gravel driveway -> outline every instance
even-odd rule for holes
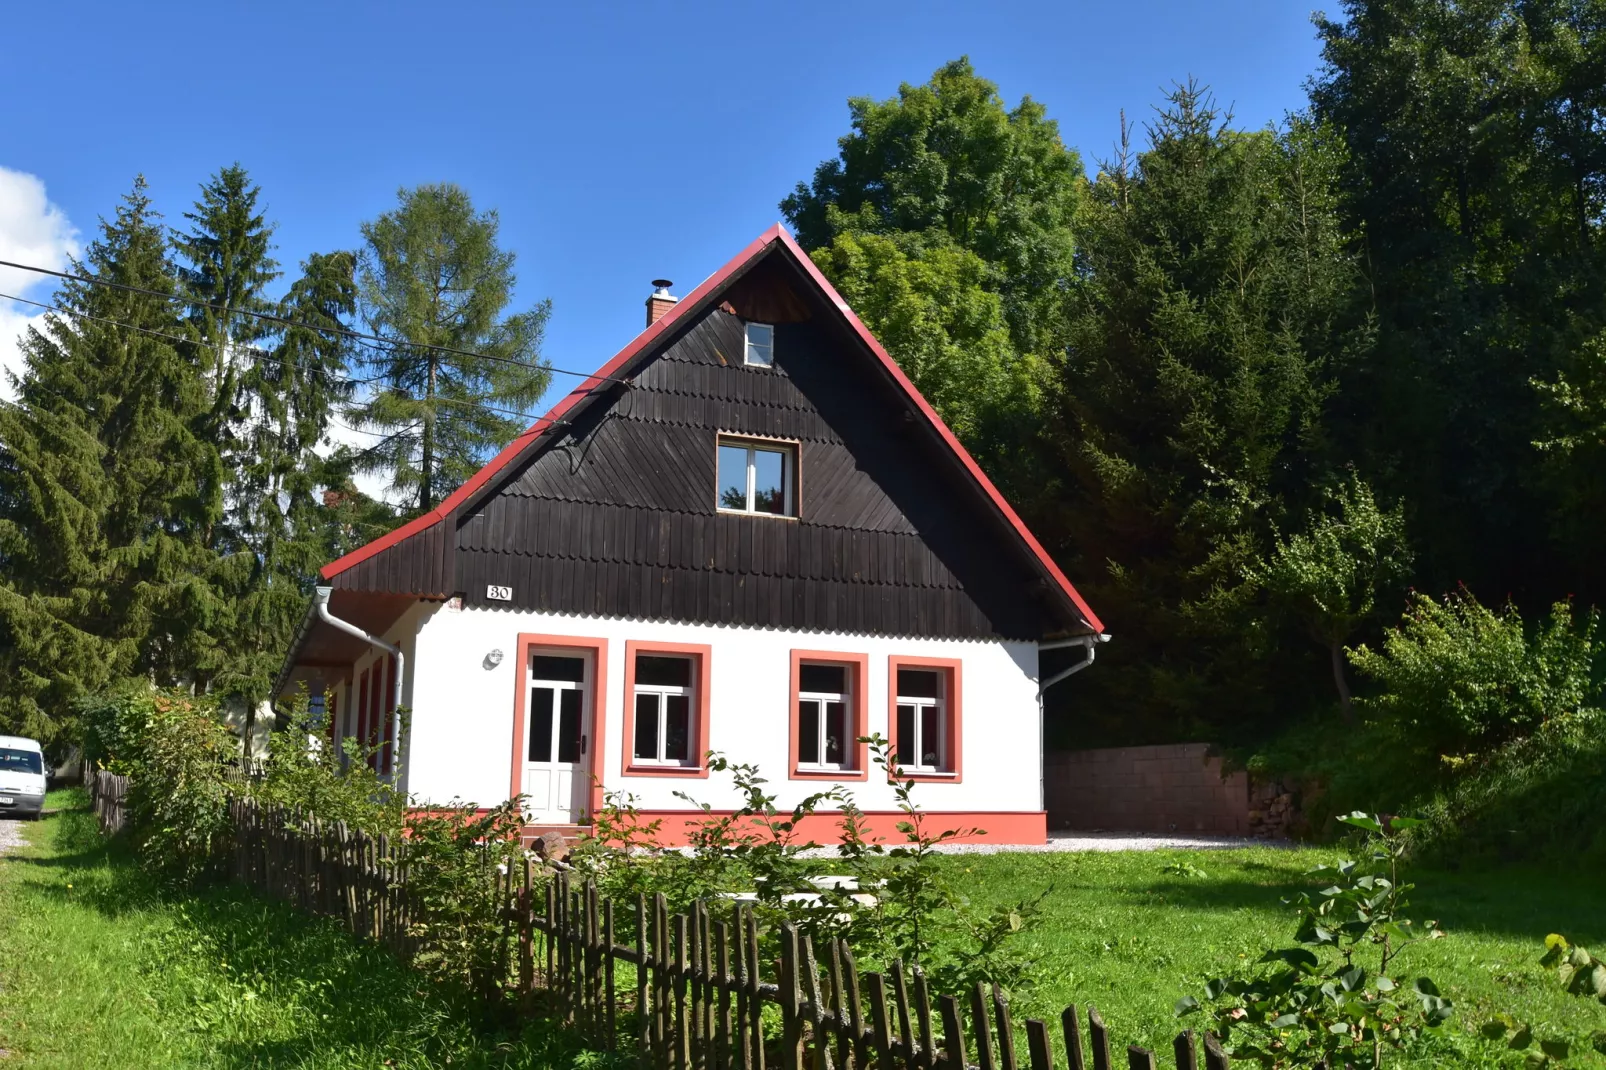
[[[0,855],[3,855],[15,847],[26,845],[29,841],[23,833],[24,822],[16,820],[0,820]]]
[[[1145,833],[1087,832],[1050,831],[1047,844],[1038,845],[1013,845],[986,843],[944,844],[934,849],[941,854],[977,854],[1146,851],[1165,849],[1221,850],[1258,846],[1285,847],[1292,846],[1286,841],[1217,836]],[[837,857],[836,848],[823,848],[805,853],[816,857]]]

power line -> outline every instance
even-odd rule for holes
[[[91,314],[49,303],[26,299],[0,292],[0,298],[79,318],[172,341],[190,344],[217,352],[218,346],[191,338]],[[526,420],[533,419],[528,412],[494,405],[487,402],[471,402],[436,395],[431,402],[493,412]],[[254,354],[258,359],[294,369],[297,365],[252,346],[236,343],[234,348]],[[344,385],[365,385],[374,381],[331,377],[334,382]],[[363,429],[351,428],[362,433],[393,437],[401,432],[369,432]],[[551,422],[552,428],[569,422],[561,420]]]
[[[342,327],[327,327],[295,321],[275,314],[245,309],[233,309],[212,303],[196,301],[177,293],[168,293],[91,276],[62,272],[38,266],[0,260],[0,267],[9,267],[78,282],[172,300],[226,314],[249,316],[284,326],[323,332],[358,341],[392,347],[405,346],[464,357],[503,363],[532,370],[545,371],[585,378],[595,378],[631,386],[629,379],[601,375],[595,372],[580,372],[547,365],[537,365],[511,358],[431,344],[397,340],[355,331]]]

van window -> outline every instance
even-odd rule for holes
[[[0,772],[27,773],[38,775],[42,773],[41,753],[0,747]]]

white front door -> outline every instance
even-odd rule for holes
[[[592,720],[593,670],[589,656],[554,652],[533,651],[531,657],[525,721],[526,729],[523,786],[527,819],[534,823],[568,824],[578,822],[585,811],[590,787],[589,738]]]

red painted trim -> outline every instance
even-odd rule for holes
[[[779,243],[795,260],[898,384],[1066,595],[1095,632],[1103,632],[1103,624],[949,428],[785,228],[777,222],[679,302],[509,444],[471,478],[428,513],[323,567],[320,573],[327,580],[408,537],[445,519],[453,510],[509,464],[580,401],[672,329],[682,319],[700,310],[702,301],[773,244]]]
[[[620,775],[628,777],[657,777],[707,779],[709,774],[705,756],[710,747],[710,713],[711,645],[693,644],[627,640],[625,646],[623,709]],[[695,764],[691,766],[633,765],[635,660],[637,653],[690,655],[694,664],[695,738],[692,742],[692,753]]]
[[[857,742],[853,744],[853,769],[836,770],[799,769],[799,713],[800,667],[805,662],[849,665],[853,723],[849,738],[856,740],[869,734],[868,715],[868,680],[869,658],[868,654],[792,649],[790,659],[790,676],[788,706],[789,736],[789,778],[796,780],[861,781],[868,779],[868,745]]]
[[[358,709],[357,737],[363,746],[367,747],[368,741],[369,700],[369,685],[370,669],[365,668],[360,675],[360,684]]]
[[[897,670],[902,667],[938,669],[946,673],[946,713],[948,720],[949,760],[951,772],[935,774],[904,771],[899,779],[936,783],[958,784],[962,781],[963,732],[962,711],[962,661],[956,659],[891,655],[888,662],[887,696],[888,736],[891,741],[893,754],[897,754]]]
[[[608,673],[608,639],[520,632],[516,642],[518,659],[511,754],[510,799],[522,793],[523,754],[530,657],[531,650],[536,648],[571,649],[585,652],[592,660],[593,689],[589,729],[591,739],[587,756],[588,774],[592,781],[589,797],[591,814],[601,807],[603,792],[600,771],[603,767],[607,721],[606,684]]]
[[[1045,811],[922,811],[927,827],[934,831],[975,828],[981,834],[955,837],[951,842],[982,842],[1015,845],[1040,845],[1047,842],[1047,821]],[[644,822],[662,820],[658,840],[661,846],[687,846],[691,841],[692,832],[709,819],[730,816],[731,810],[641,810],[640,816]],[[800,842],[814,841],[823,845],[840,843],[840,815],[834,812],[817,812],[804,818],[798,826],[797,837]],[[898,822],[908,820],[904,812],[879,810],[864,813],[868,836],[873,840],[881,840],[891,846],[905,841],[896,827]]]
[[[380,765],[384,774],[389,775],[393,772],[395,745],[395,710],[392,704],[392,700],[395,693],[396,673],[396,660],[394,655],[387,655],[385,662],[385,688],[381,696],[380,703],[383,719],[382,732],[384,748],[380,756]]]

